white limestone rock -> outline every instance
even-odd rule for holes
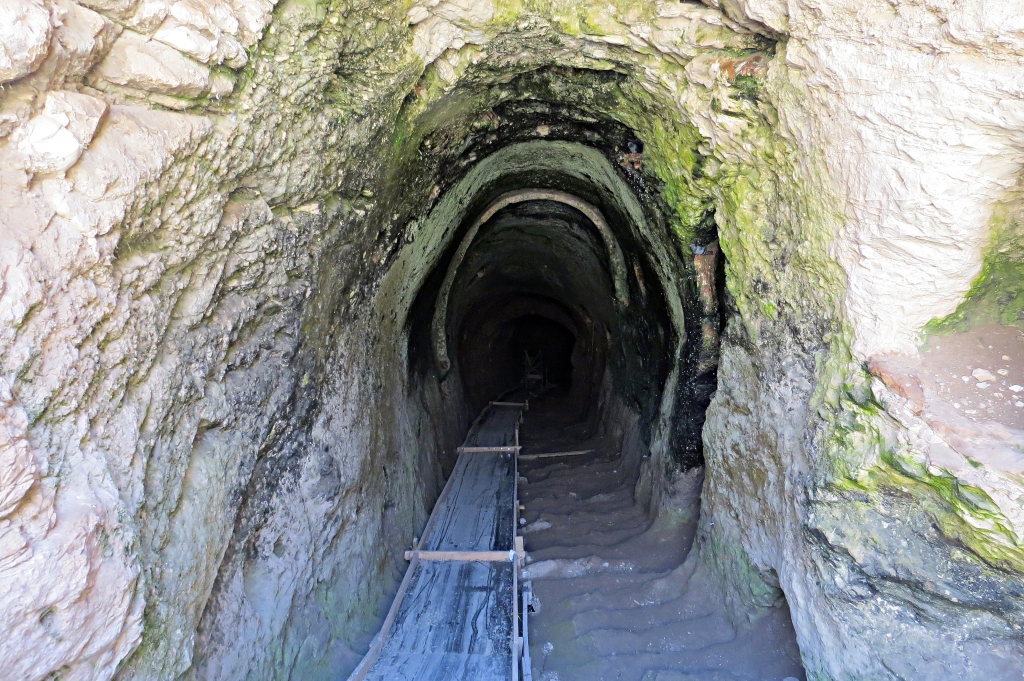
[[[985,382],[993,382],[997,379],[992,373],[984,369],[978,368],[974,369],[971,375],[978,381]]]
[[[700,0],[706,5],[720,10],[742,26],[754,31],[779,35],[787,33],[789,26],[789,10],[788,3],[774,0]]]
[[[106,103],[93,97],[76,93],[63,91],[49,93],[42,113],[36,116],[12,135],[12,142],[24,160],[24,168],[32,174],[63,173],[75,164],[90,141],[107,107]]]
[[[658,7],[658,16],[648,38],[649,42],[661,52],[691,59],[699,55],[701,48],[714,48],[718,49],[755,47],[754,35],[744,30],[738,34],[735,29],[736,25],[718,11],[687,3],[671,2],[659,2]]]
[[[247,48],[255,44],[262,36],[264,31],[271,21],[274,7],[278,4],[278,0],[231,0],[231,4],[234,9],[234,15],[239,23],[238,37],[242,45]]]
[[[120,18],[129,15],[139,0],[80,0],[80,4],[102,13]]]
[[[13,681],[35,681],[51,670],[63,669],[67,678],[110,680],[120,661],[138,644],[142,630],[142,599],[135,594],[139,567],[128,551],[133,542],[132,529],[121,521],[124,513],[118,494],[101,461],[83,452],[67,451],[62,468],[59,495],[53,473],[41,482],[13,515],[7,516],[0,531],[0,583],[12,588],[0,589],[0,634],[5,642],[4,678]]]
[[[205,61],[201,56],[206,53],[227,55],[220,60],[233,60],[237,63],[245,64],[233,51],[250,47],[262,37],[264,29],[269,25],[277,0],[212,0],[208,2],[199,0],[141,0],[126,22],[128,26],[140,33],[149,34],[162,33],[158,38],[190,55],[194,49],[196,58]],[[226,44],[210,50],[206,43],[216,44],[222,41]]]
[[[183,149],[191,152],[212,127],[206,119],[116,106],[99,128],[106,104],[76,92],[51,93],[38,118],[87,149],[67,179],[51,177],[31,186],[0,182],[0,215],[0,365],[16,374],[43,351],[47,361],[26,380],[20,377],[9,389],[6,375],[0,378],[0,640],[4,640],[4,680],[37,681],[53,671],[68,679],[109,680],[141,640],[144,593],[139,587],[136,524],[132,519],[142,493],[127,474],[137,459],[138,425],[139,413],[131,403],[122,416],[108,397],[92,402],[74,384],[79,380],[109,395],[109,380],[120,374],[106,362],[136,359],[137,342],[110,344],[101,355],[87,339],[101,319],[116,312],[116,289],[96,236],[120,224],[140,189],[154,184]],[[62,389],[68,404],[93,404],[105,413],[96,420],[71,418],[39,419],[40,407]],[[39,309],[40,314],[29,316],[31,308],[45,297],[69,302]],[[0,170],[6,172],[13,164],[0,157]],[[136,310],[135,319],[142,323],[147,317]],[[7,155],[16,142],[0,151]]]
[[[55,16],[60,20],[53,35],[61,48],[54,54],[62,64],[61,69],[65,80],[78,79],[84,76],[106,52],[121,32],[121,27],[110,19],[96,12],[81,6],[71,0],[54,0],[52,5]]]
[[[8,382],[0,377],[0,520],[14,512],[41,474],[41,466],[31,451],[26,438],[28,419],[25,411],[16,406]],[[0,537],[6,534],[1,528]],[[4,542],[5,538],[0,538],[0,543]]]
[[[1019,1],[985,0],[978,0],[973,3],[951,3],[946,14],[946,21],[942,28],[951,41],[970,47],[979,48],[987,52],[995,49],[1017,56],[1024,56],[1024,7]]]
[[[946,316],[956,308],[981,268],[981,246],[987,238],[993,204],[1010,190],[1024,163],[1020,142],[1024,133],[1024,73],[1019,67],[1024,7],[1020,1],[976,0],[958,4],[932,3],[895,5],[835,0],[824,3],[770,0],[706,1],[723,9],[733,19],[757,31],[789,33],[784,55],[788,78],[804,99],[784,110],[784,129],[808,155],[824,155],[833,189],[845,199],[847,224],[834,249],[849,278],[846,306],[855,330],[855,350],[860,358],[891,352],[914,353],[920,329],[933,318]]]
[[[75,164],[82,153],[83,144],[57,119],[44,113],[33,118],[12,136],[12,141],[26,160],[26,169],[32,173],[62,173]]]
[[[247,58],[244,48],[235,37],[242,27],[234,14],[234,9],[228,2],[200,3],[195,0],[180,0],[170,6],[168,16],[154,33],[153,37],[204,63],[211,64],[225,63],[232,68],[239,68],[245,65]]]
[[[46,56],[52,31],[50,13],[40,0],[5,0],[0,6],[0,83],[11,81],[32,73],[41,63]]]
[[[488,41],[484,28],[494,15],[494,6],[492,2],[474,2],[470,0],[428,0],[424,2],[417,2],[409,11],[407,16],[413,27],[413,49],[427,65],[434,63],[438,58],[449,49],[457,51],[467,44],[484,44]]]
[[[114,44],[107,56],[90,74],[90,80],[99,87],[109,84],[129,87],[162,95],[182,97],[198,97],[208,93],[210,86],[210,69],[186,57],[178,51],[160,42],[131,31],[125,31]]]
[[[92,139],[101,120],[107,111],[108,105],[103,100],[84,94],[66,91],[56,91],[48,94],[44,108],[44,113],[55,120],[59,121],[61,125],[69,130],[83,146],[87,146]]]
[[[155,31],[168,15],[173,0],[141,0],[135,7],[133,13],[125,20],[125,25],[136,32],[149,35]]]

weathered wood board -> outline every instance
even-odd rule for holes
[[[513,618],[513,563],[421,562],[417,566],[389,636],[367,679],[379,680],[450,681],[456,679],[511,680],[514,663],[510,644]]]
[[[363,662],[355,671],[349,681],[503,681],[516,679],[518,661],[515,646],[518,606],[516,567],[515,561],[418,560],[413,560],[385,625]],[[511,551],[515,549],[517,469],[515,452],[469,452],[462,453],[429,519],[418,549],[424,551]],[[515,406],[490,405],[467,434],[465,447],[516,446],[521,409]]]
[[[513,538],[515,533],[513,507],[514,489],[515,453],[465,453],[460,456],[452,473],[450,492],[439,500],[433,514],[435,518],[429,535],[419,542],[422,550],[507,551],[513,548]]]

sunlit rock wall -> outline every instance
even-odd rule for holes
[[[1006,199],[1024,161],[1024,9],[1016,2],[723,2],[720,9],[692,3],[274,2],[267,0],[6,0],[0,7],[0,626],[6,678],[332,678],[354,664],[442,478],[437,453],[455,443],[464,424],[435,415],[442,396],[409,385],[405,339],[377,285],[415,234],[450,169],[431,157],[457,159],[461,138],[443,153],[418,147],[433,115],[447,115],[464,136],[493,103],[523,95],[501,85],[520,72],[560,66],[568,83],[586,70],[620,76],[614,97],[587,100],[584,87],[548,91],[546,96],[625,123],[645,141],[644,172],[659,183],[683,254],[706,215],[714,213],[728,267],[731,321],[705,439],[708,465],[701,539],[695,557],[718,569],[738,619],[786,593],[809,673],[820,678],[924,678],[943,665],[983,679],[1020,668],[1021,477],[983,460],[960,497],[956,470],[912,476],[893,462],[924,456],[912,423],[863,365],[878,354],[914,352],[917,334],[930,319],[952,313],[980,271],[995,205]]]
[[[886,371],[884,357],[915,354],[920,332],[931,319],[952,313],[980,272],[991,239],[1009,222],[1002,205],[1019,195],[1024,105],[1020,67],[1024,47],[1019,3],[936,4],[827,4],[722,3],[735,20],[788,37],[778,68],[779,130],[802,151],[797,192],[765,193],[746,221],[723,225],[723,246],[737,275],[752,270],[729,247],[750,240],[742,258],[768,255],[778,275],[766,269],[761,290],[732,280],[742,317],[731,320],[724,342],[718,392],[705,431],[708,474],[701,539],[705,555],[736,584],[731,598],[753,604],[771,602],[775,583],[786,593],[809,675],[822,678],[1011,678],[1024,670],[1023,621],[1022,433],[995,427],[963,437],[912,391],[917,379],[900,384]],[[829,253],[841,268],[797,265],[801,250],[831,221]],[[838,310],[830,324],[817,314],[797,323],[827,291],[844,291],[832,302]],[[815,218],[826,186],[836,200]],[[764,581],[744,579],[746,558]]]

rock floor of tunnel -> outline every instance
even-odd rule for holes
[[[789,612],[783,605],[744,629],[734,628],[725,616],[716,590],[699,583],[684,563],[697,530],[701,473],[691,473],[673,503],[676,513],[660,514],[653,520],[634,496],[635,478],[621,463],[611,438],[579,440],[582,428],[560,427],[540,402],[527,415],[522,429],[524,454],[593,449],[590,454],[559,459],[542,459],[521,462],[520,504],[525,505],[523,535],[531,562],[524,575],[532,581],[538,611],[530,616],[530,647],[533,677],[536,681],[779,681],[805,678]]]

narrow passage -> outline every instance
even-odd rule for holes
[[[723,615],[717,590],[698,583],[691,564],[683,565],[696,533],[702,477],[701,469],[678,478],[673,496],[652,519],[635,491],[639,470],[624,459],[622,436],[614,432],[587,439],[585,424],[565,423],[570,410],[564,395],[552,393],[532,400],[521,430],[520,503],[524,505],[522,532],[530,562],[523,574],[533,585],[535,612],[530,614],[530,650],[535,681],[761,681],[804,680],[804,674],[789,614],[783,606],[739,631]],[[537,453],[574,452],[568,456],[532,458]]]

